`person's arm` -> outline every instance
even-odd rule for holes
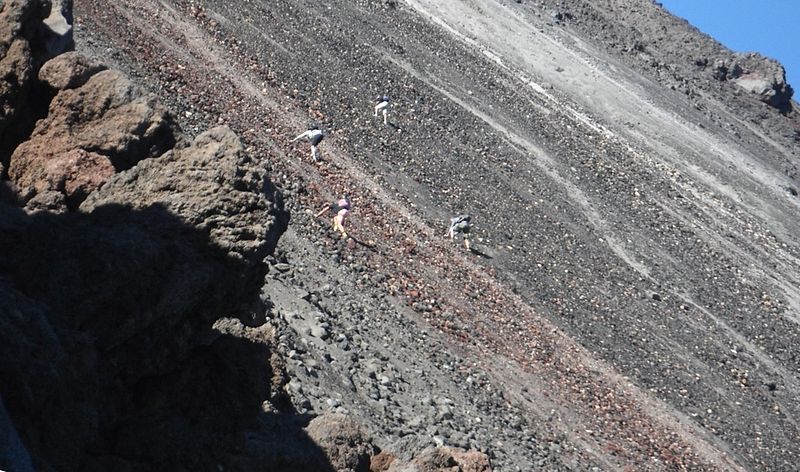
[[[329,206],[326,206],[316,214],[315,213],[315,217],[319,217],[323,215],[323,214],[329,210]]]
[[[309,131],[305,131],[293,139],[291,142],[294,142],[300,139],[309,135]]]

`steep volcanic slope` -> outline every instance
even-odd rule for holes
[[[475,431],[465,444],[492,449],[500,466],[571,468],[608,467],[785,470],[797,462],[798,426],[798,268],[795,111],[779,111],[742,92],[735,83],[708,78],[712,71],[671,64],[680,50],[648,38],[654,30],[686,38],[691,45],[709,41],[646,1],[510,3],[477,0],[469,2],[287,1],[122,1],[112,6],[90,0],[77,1],[79,47],[103,53],[113,47],[110,58],[182,110],[186,129],[222,120],[241,132],[256,154],[269,151],[285,158],[272,169],[288,190],[294,237],[285,239],[286,259],[297,267],[286,282],[313,294],[317,308],[284,305],[284,311],[321,311],[333,340],[359,329],[360,355],[332,354],[331,341],[306,345],[297,376],[313,362],[324,372],[349,371],[355,388],[314,375],[300,377],[319,392],[306,394],[310,409],[331,407],[337,394],[378,433],[395,438],[437,436],[403,409],[423,394],[392,392],[394,402],[379,408],[382,390],[359,377],[371,355],[384,363],[404,365],[415,355],[424,368],[403,371],[407,389],[458,389],[467,377],[450,374],[440,356],[454,356],[490,378],[496,403],[475,394],[450,395],[456,411],[477,408],[488,424],[468,424],[466,417],[421,416],[448,432]],[[355,199],[354,235],[370,244],[336,243],[304,211],[345,190]],[[444,218],[464,210],[474,215],[483,258],[460,253],[440,240]],[[323,144],[323,163],[311,164],[304,149],[286,143],[312,118],[331,133]],[[371,116],[372,97],[385,90],[394,98],[390,126],[383,126]],[[287,318],[286,347],[301,345],[312,329],[292,321]],[[397,302],[408,304],[426,323],[418,329]],[[427,324],[444,331],[414,348]],[[702,53],[730,60],[730,53],[709,45]],[[505,407],[520,419],[516,422],[497,411]],[[267,290],[276,300],[287,290]]]

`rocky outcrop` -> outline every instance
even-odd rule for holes
[[[8,156],[19,141],[21,136],[28,133],[37,117],[36,112],[39,106],[32,106],[37,99],[36,94],[30,95],[34,87],[33,82],[41,65],[50,58],[73,48],[72,29],[71,0],[59,0],[51,2],[43,0],[17,0],[3,2],[0,6],[0,161],[7,163]]]
[[[166,109],[138,90],[127,78],[87,58],[72,54],[58,58],[42,69],[41,81],[57,91],[47,118],[40,121],[33,136],[15,150],[8,173],[28,200],[27,212],[0,201],[0,310],[5,314],[0,321],[0,392],[15,428],[31,456],[35,470],[109,470],[122,468],[216,470],[219,462],[235,464],[240,432],[258,416],[271,391],[270,328],[216,329],[215,320],[232,316],[251,326],[262,324],[264,308],[256,298],[267,268],[261,261],[273,251],[288,219],[276,192],[246,152],[237,136],[228,128],[213,128],[182,149],[170,149],[178,138]]]
[[[247,262],[260,263],[264,256],[273,250],[288,219],[274,203],[267,199],[267,194],[275,197],[263,175],[255,166],[236,135],[228,127],[219,127],[202,134],[187,148],[169,151],[157,160],[144,161],[130,171],[115,175],[101,190],[94,193],[80,206],[81,211],[92,212],[108,204],[130,205],[134,209],[147,208],[157,203],[175,214],[188,225],[208,233],[212,242],[226,251],[228,255]]]
[[[75,209],[86,196],[105,182],[116,171],[127,169],[142,159],[158,156],[175,146],[178,130],[167,110],[118,71],[103,70],[103,65],[82,55],[72,53],[58,57],[43,66],[40,76],[41,81],[58,92],[50,104],[46,118],[38,122],[30,139],[19,145],[11,157],[8,173],[24,202],[39,194],[51,191],[63,193],[68,207]]]
[[[785,71],[782,65],[776,61],[755,53],[736,55],[736,60],[729,69],[732,70],[731,79],[740,87],[753,94],[761,101],[781,110],[787,110],[791,108],[791,99],[793,95],[793,88],[786,82]]]
[[[124,464],[196,464],[195,470],[207,470],[204,461],[211,465],[211,452],[236,448],[231,434],[256,415],[270,390],[267,344],[211,329],[215,319],[232,314],[252,324],[253,304],[266,269],[260,261],[273,249],[287,221],[278,203],[269,200],[263,191],[269,186],[262,175],[247,169],[249,161],[235,135],[222,127],[199,136],[193,145],[119,174],[82,206],[81,212],[60,214],[41,212],[30,215],[7,205],[0,207],[0,242],[4,250],[0,273],[7,284],[0,298],[4,313],[2,335],[2,394],[15,425],[34,458],[38,470],[52,468],[75,471],[82,462],[104,470]]]
[[[748,92],[755,95],[759,100],[781,110],[789,110],[791,106],[791,99],[793,95],[793,88],[786,82],[785,71],[782,65],[776,61],[756,53],[735,54],[732,59],[719,59],[715,60],[711,69],[711,74],[714,79],[721,81],[731,81]]]

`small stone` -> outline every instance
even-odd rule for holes
[[[331,408],[336,408],[340,406],[341,405],[341,401],[337,399],[333,398],[329,398],[326,400],[326,404]]]
[[[329,335],[328,331],[324,328],[320,326],[315,326],[311,328],[311,332],[310,333],[311,335],[320,339],[325,340],[329,337]]]

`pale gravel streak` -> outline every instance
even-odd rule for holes
[[[432,0],[405,0],[410,6],[461,41],[480,52],[514,77],[547,99],[553,106],[566,111],[588,128],[609,138],[617,138],[635,157],[644,158],[623,138],[587,115],[560,101],[528,76],[528,71],[534,71],[555,82],[552,71],[554,65],[531,39],[523,54],[506,39],[511,35],[515,39],[536,37],[547,43],[544,51],[556,49],[568,76],[578,76],[581,71],[590,70],[595,80],[588,83],[575,79],[565,81],[578,88],[573,96],[586,98],[591,104],[600,105],[609,116],[614,114],[613,107],[588,97],[606,96],[629,103],[624,108],[636,114],[636,119],[649,124],[650,131],[659,130],[656,156],[669,160],[683,172],[692,176],[693,183],[707,186],[746,209],[751,217],[766,212],[771,213],[770,226],[789,243],[793,242],[792,231],[782,223],[788,215],[773,203],[780,200],[780,181],[784,186],[791,185],[786,177],[766,167],[737,145],[722,141],[708,131],[676,119],[664,110],[652,104],[632,81],[622,82],[591,64],[588,58],[599,57],[598,51],[574,51],[530,25],[523,24],[524,18],[492,0],[474,0],[475,10],[491,11],[505,19],[492,24],[503,24],[504,32],[487,31],[491,24],[474,19],[480,17],[464,2],[439,2]],[[563,186],[572,200],[583,208],[586,215],[617,256],[644,276],[650,278],[651,269],[624,248],[624,243],[612,236],[602,217],[593,207],[591,200],[574,184],[557,172],[554,160],[539,148],[440,87],[416,73],[418,77],[505,134],[510,140],[531,151],[548,164],[536,163],[556,182]],[[794,323],[800,323],[800,266],[800,260],[789,252],[780,250],[783,267],[779,272],[789,277],[789,281],[756,269],[757,264],[750,264],[752,278],[766,278],[783,292],[783,296],[790,308],[782,315]],[[746,169],[750,186],[770,190],[771,202],[759,197],[745,187],[730,185],[716,175],[719,169],[718,161],[738,169]],[[724,235],[706,230],[707,237],[715,243],[727,245],[738,256],[757,262],[741,248],[726,243]],[[688,160],[677,148],[678,143],[689,148],[698,155],[705,155],[705,164],[718,166],[716,171],[701,166],[698,159]],[[723,206],[694,190],[697,203],[702,203],[713,213],[728,213]],[[653,138],[635,130],[621,129],[624,133],[651,146]],[[491,48],[490,44],[497,44],[512,55],[507,62],[497,47]],[[508,63],[524,64],[525,71],[514,70]],[[605,94],[593,94],[593,87],[603,87]],[[674,130],[663,130],[663,123],[672,123]],[[794,202],[795,208],[800,208],[800,203]],[[754,242],[751,247],[761,249]]]

